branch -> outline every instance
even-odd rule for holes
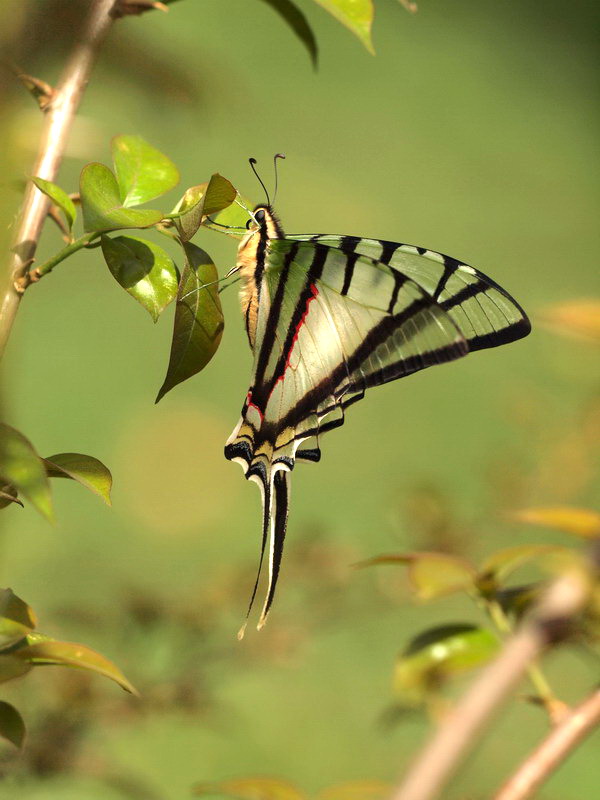
[[[450,711],[417,758],[405,779],[393,794],[393,800],[432,800],[439,795],[470,748],[476,744],[487,722],[519,682],[529,666],[548,645],[563,638],[568,628],[568,624],[584,605],[589,591],[589,577],[581,570],[572,569],[552,583],[536,607],[513,637],[509,639],[499,657],[483,671],[454,709]]]
[[[89,14],[51,101],[45,111],[46,117],[37,158],[32,168],[32,174],[50,181],[55,181],[63,157],[72,122],[100,47],[113,20],[111,13],[115,0],[91,0]],[[12,249],[12,254],[8,268],[8,284],[0,303],[0,358],[4,350],[12,328],[22,294],[21,285],[34,256],[42,229],[50,204],[50,199],[29,182],[26,191]]]
[[[532,795],[580,742],[600,723],[600,690],[597,690],[562,720],[547,737],[521,765],[516,772],[504,785],[496,796],[494,800],[524,800]]]

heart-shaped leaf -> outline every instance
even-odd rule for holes
[[[388,564],[397,564],[407,566],[411,586],[417,597],[422,600],[428,600],[444,595],[460,591],[468,591],[474,587],[475,571],[471,564],[464,559],[449,554],[433,552],[415,552],[402,554],[393,554],[376,557],[356,565],[361,567]]]
[[[179,182],[179,172],[171,160],[165,155],[145,141],[142,137],[133,135],[119,135],[112,140],[112,156],[120,192],[120,198],[123,206],[128,207],[145,203],[167,192]]]
[[[513,513],[514,519],[530,524],[556,529],[583,538],[600,538],[600,513],[589,509],[558,506],[560,507],[548,507],[524,509]]]
[[[51,199],[53,203],[59,207],[63,213],[67,222],[69,230],[71,230],[75,221],[77,215],[76,206],[66,192],[59,186],[51,182],[38,177],[33,177],[32,180],[36,187]]]
[[[54,518],[50,486],[42,460],[38,455],[29,441],[19,432],[7,425],[0,423],[0,473],[3,485],[7,483],[15,487],[22,496],[28,500],[47,520],[52,522]]]
[[[371,37],[371,30],[374,14],[373,0],[317,0],[315,1],[331,14],[335,18],[349,29],[352,33],[356,35],[370,53],[374,54],[374,50]]]
[[[34,611],[26,603],[13,593],[11,588],[0,590],[0,649],[8,647],[23,638],[35,629],[37,621]]]
[[[221,340],[224,326],[223,314],[216,284],[217,276],[216,268],[208,254],[196,246],[188,242],[184,242],[185,264],[178,291],[170,356],[167,374],[156,398],[156,403],[171,389],[176,385],[196,374],[206,366],[217,350]]]
[[[0,735],[18,748],[22,746],[26,731],[24,722],[19,712],[11,705],[4,701],[0,701]]]
[[[74,453],[62,453],[48,457],[44,462],[48,476],[52,478],[68,478],[76,481],[103,499],[107,505],[111,505],[110,492],[112,485],[112,475],[106,466],[96,458],[86,455]]]
[[[206,216],[219,213],[232,204],[237,196],[237,192],[231,183],[225,178],[217,173],[214,173],[209,182],[188,188],[174,210],[174,221],[182,241],[189,241],[195,234]]]
[[[118,668],[109,660],[87,646],[76,643],[57,641],[39,634],[32,634],[27,637],[27,645],[13,651],[12,655],[33,666],[46,665],[61,665],[83,669],[95,672],[111,679],[117,683],[128,692],[137,695],[137,691]]]
[[[149,227],[159,222],[163,216],[162,211],[124,208],[121,201],[119,186],[115,177],[111,170],[103,164],[97,163],[92,163],[83,168],[80,178],[80,193],[85,232],[104,231],[131,228],[144,228]]]
[[[489,631],[470,624],[456,624],[436,627],[423,632],[412,640],[397,661],[395,669],[394,682],[396,691],[403,700],[410,702],[422,702],[431,689],[439,687],[447,678],[456,673],[482,665],[491,659],[499,649],[498,639]]]
[[[165,308],[176,296],[178,283],[177,272],[172,259],[162,248],[152,242],[135,237],[126,236],[110,237],[103,235],[101,239],[102,252],[109,269],[119,284],[149,312],[155,322]]]

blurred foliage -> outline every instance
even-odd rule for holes
[[[61,453],[42,459],[27,438],[18,431],[4,423],[0,423],[0,509],[7,507],[12,503],[23,505],[18,498],[20,494],[32,504],[40,514],[50,522],[54,521],[54,516],[49,478],[69,478],[81,484],[100,497],[109,505],[112,477],[109,471],[97,458],[75,453]]]
[[[9,589],[1,589],[0,594],[0,684],[21,677],[35,666],[48,665],[61,665],[98,673],[115,681],[128,692],[137,694],[136,690],[123,674],[112,662],[84,645],[60,641],[36,632],[37,619],[32,609]],[[0,706],[0,735],[18,747],[22,746],[25,735],[25,725],[18,711],[8,703],[2,702]]]
[[[578,620],[567,620],[567,628],[555,641],[561,645],[567,638],[581,646],[593,648],[598,644],[599,623],[600,569],[594,558],[588,564],[580,551],[564,546],[544,544],[522,544],[499,550],[490,555],[478,566],[450,554],[430,552],[385,555],[370,559],[357,566],[402,565],[407,567],[411,590],[417,600],[427,601],[458,592],[466,592],[492,623],[492,629],[455,622],[422,631],[411,640],[396,662],[394,685],[399,707],[426,706],[435,714],[440,707],[440,691],[456,674],[485,664],[497,654],[502,637],[512,632],[515,624],[541,595],[548,577],[576,568],[581,573],[588,588],[587,602]],[[523,510],[514,515],[518,521],[555,528],[573,536],[594,539],[596,547],[600,547],[599,514],[590,510],[573,508]],[[565,704],[555,696],[536,665],[528,674],[538,693],[527,699],[545,708],[552,719],[564,712]],[[514,573],[531,564],[544,574],[542,579],[532,583],[511,585],[507,583]]]
[[[315,800],[384,800],[389,794],[392,786],[378,781],[352,781],[328,787],[313,794],[307,794],[292,784],[278,779],[261,777],[235,779],[216,783],[197,784],[193,789],[194,796],[217,796],[229,798],[233,800],[307,800],[311,798]]]

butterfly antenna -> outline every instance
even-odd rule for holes
[[[262,187],[265,193],[269,207],[271,205],[271,201],[268,192],[264,183],[260,177],[255,167],[257,163],[256,159],[251,157],[249,160],[250,166]]]
[[[275,184],[273,200],[273,204],[275,203],[277,195],[278,189],[278,178],[277,159],[285,159],[285,155],[282,153],[276,153],[273,160],[274,166],[275,180]]]
[[[239,267],[236,266],[229,270],[227,274],[221,277],[214,281],[203,284],[191,290],[185,294],[178,298],[178,302],[182,301],[191,295],[200,291],[208,287],[219,283],[225,280],[230,277],[238,271]],[[234,284],[236,281],[233,281]]]

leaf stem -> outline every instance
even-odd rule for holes
[[[556,697],[539,665],[533,660],[527,667],[526,671],[530,681],[535,689],[538,698],[548,713],[553,723],[565,708],[564,704]],[[494,600],[484,600],[485,607],[492,622],[503,636],[513,635],[514,629],[510,620],[498,602]]]
[[[65,247],[45,262],[34,269],[33,271],[38,279],[47,274],[59,263],[74,253],[90,244],[93,240],[101,235],[99,232],[94,231],[83,235]]]
[[[47,180],[55,181],[63,157],[73,120],[98,52],[113,20],[111,13],[115,0],[91,0],[90,10],[52,98],[45,111],[45,121],[37,158],[29,173]],[[12,255],[8,266],[7,283],[0,300],[0,358],[4,350],[12,329],[23,292],[22,284],[34,256],[51,200],[29,181],[27,187],[12,249]]]

